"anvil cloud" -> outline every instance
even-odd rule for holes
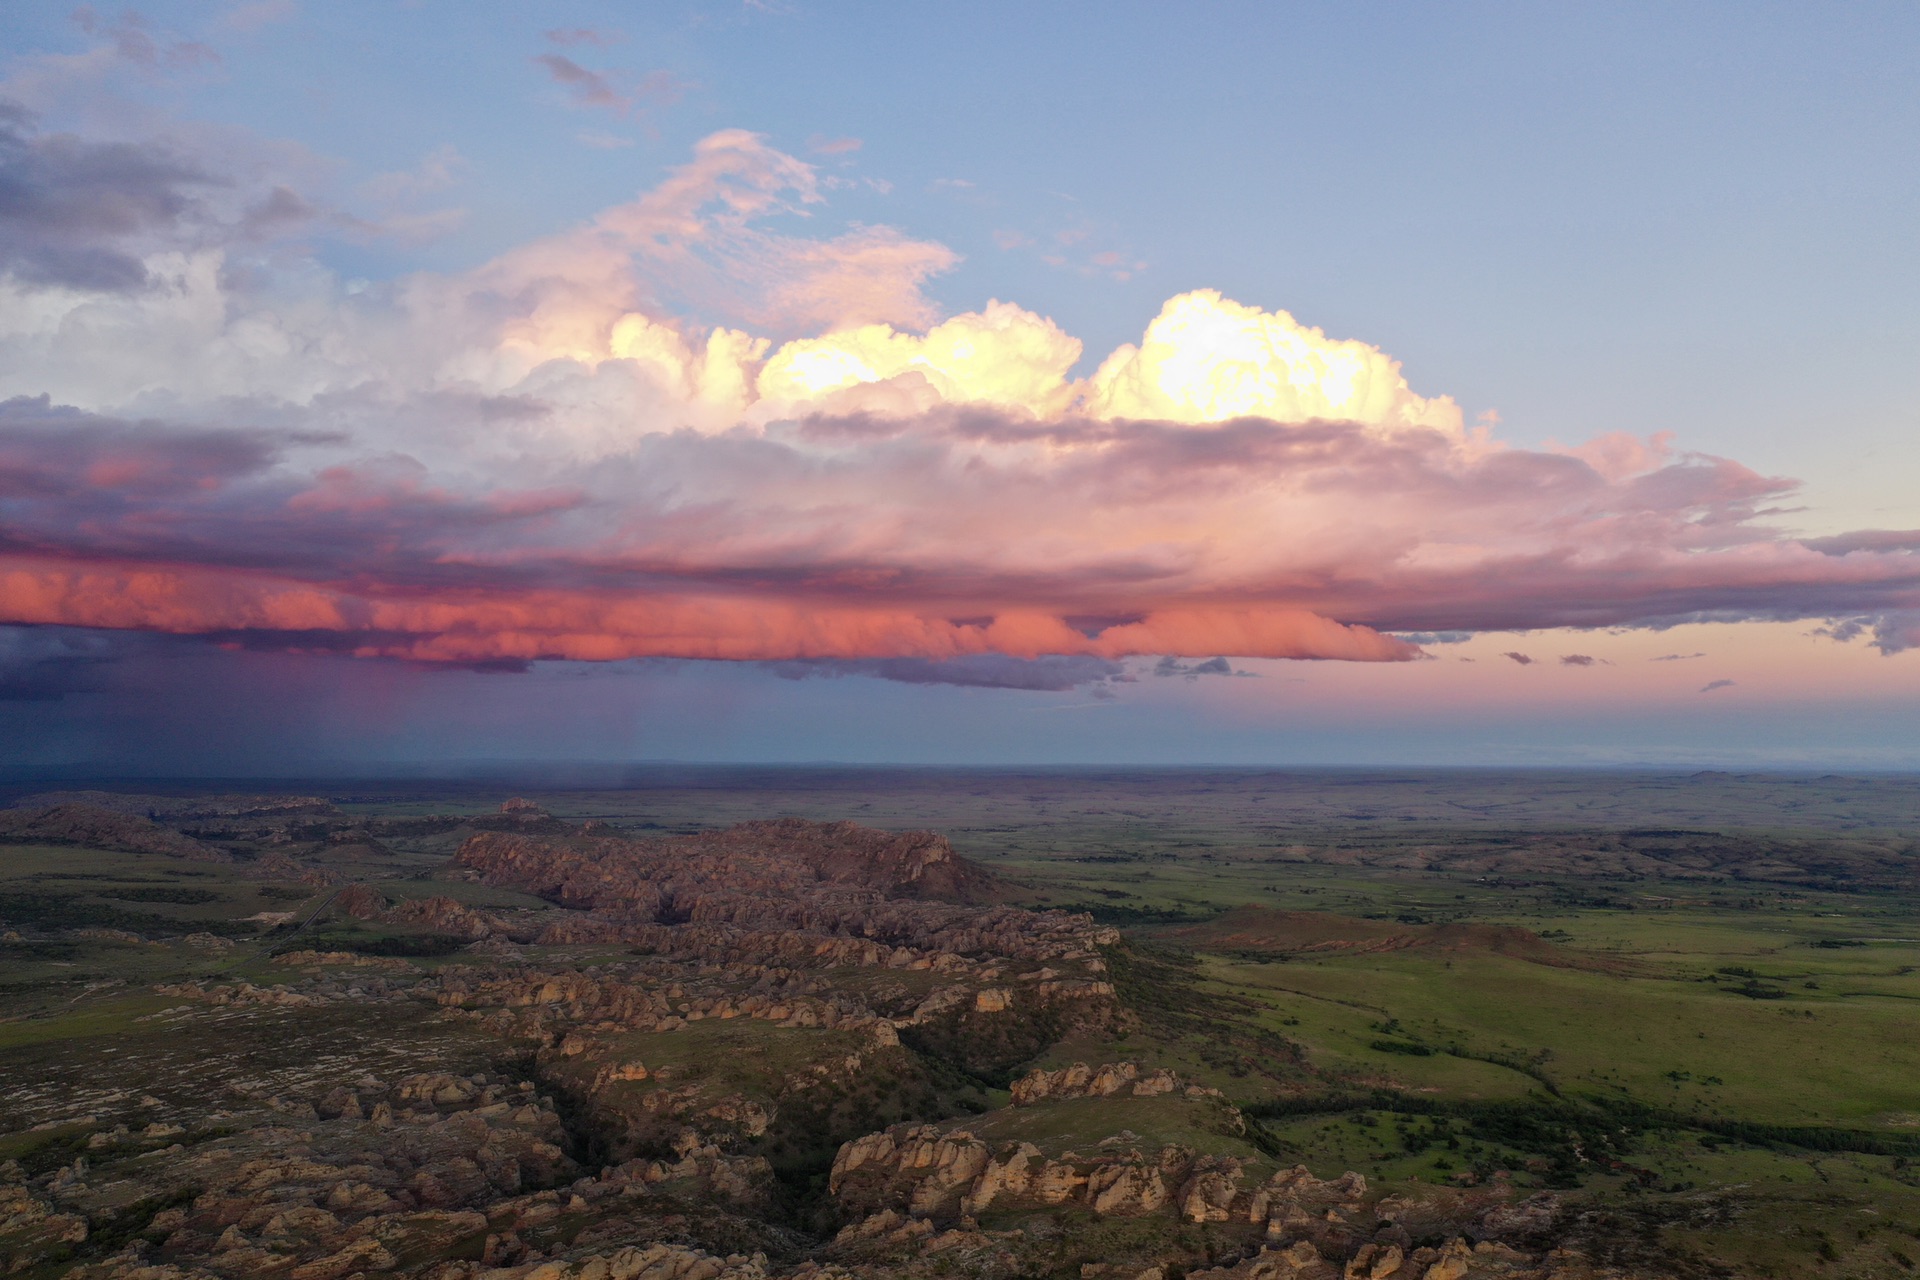
[[[1793,482],[1624,433],[1555,453],[1507,447],[1445,397],[1417,394],[1387,353],[1205,289],[1182,293],[1082,376],[1083,345],[1047,319],[1006,301],[943,317],[922,286],[958,261],[951,249],[881,226],[799,235],[826,199],[816,170],[743,131],[714,133],[661,186],[574,228],[465,271],[349,289],[289,244],[263,248],[259,219],[220,240],[191,212],[206,162],[39,137],[16,111],[0,180],[0,623],[141,630],[458,665],[664,657],[908,665],[898,677],[1053,689],[1138,654],[1403,661],[1422,652],[1395,632],[1666,625],[1687,620],[1826,618],[1835,635],[1869,632],[1886,653],[1920,642],[1920,534],[1877,531],[1802,541],[1775,527]],[[101,198],[121,213],[92,227],[47,213]],[[1000,658],[1052,660],[1045,679],[1006,675]]]

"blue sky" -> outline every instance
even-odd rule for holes
[[[9,6],[6,86],[51,131],[101,139],[172,139],[233,163],[236,183],[283,181],[330,214],[262,251],[258,270],[333,275],[344,290],[471,270],[653,190],[716,130],[745,129],[815,169],[823,198],[767,220],[788,235],[821,239],[876,225],[952,249],[961,260],[920,287],[942,315],[1010,300],[1083,341],[1082,378],[1177,294],[1204,287],[1391,353],[1421,396],[1447,395],[1517,449],[1572,444],[1620,430],[1804,482],[1777,519],[1808,535],[1920,526],[1920,454],[1920,12],[1909,5],[978,4],[960,7],[787,3],[266,3],[143,4],[135,16],[30,2]],[[1265,718],[1247,727],[1197,679],[1136,691],[1124,748],[1109,729],[1032,729],[1038,707],[1084,698],[847,678],[794,682],[753,667],[668,676],[658,664],[618,673],[637,706],[674,703],[690,679],[726,706],[765,704],[767,723],[820,723],[825,736],[771,732],[535,734],[543,752],[737,758],[952,758],[928,720],[951,716],[970,757],[1256,759],[1263,751],[1373,760],[1447,753],[1450,695],[1353,688],[1350,717],[1332,701],[1303,712],[1270,692],[1305,664],[1255,660]],[[1735,624],[1791,630],[1765,657],[1728,658],[1751,687],[1805,671],[1814,695],[1772,698],[1719,731],[1645,690],[1620,711],[1547,689],[1501,698],[1476,758],[1572,736],[1569,753],[1793,758],[1814,725],[1857,724],[1883,763],[1920,763],[1920,737],[1904,726],[1913,655],[1840,660],[1831,641],[1800,647],[1815,621]],[[20,726],[54,724],[78,755],[101,750],[128,694],[81,693],[17,708]],[[60,68],[120,36],[141,31],[158,53],[91,76]],[[403,733],[411,755],[439,751],[455,714],[434,694]],[[182,385],[139,401],[212,422],[219,401]],[[357,234],[348,220],[388,224],[428,214],[420,234]],[[535,715],[519,693],[496,696],[503,721]],[[690,326],[732,321],[693,303],[679,319]],[[102,395],[82,410],[126,414],[136,402]],[[356,669],[339,679],[383,688],[394,678]],[[613,679],[561,665],[538,679]],[[1578,631],[1541,647],[1595,649]],[[1485,629],[1486,656],[1520,642]],[[1844,755],[1849,730],[1812,732]],[[1901,710],[1849,719],[1846,706]]]

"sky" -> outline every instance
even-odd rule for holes
[[[0,769],[179,774],[367,773],[509,761],[1549,765],[1913,769],[1920,754],[1920,12],[1909,5],[1132,4],[492,3],[253,0],[83,8],[22,0],[0,19]]]

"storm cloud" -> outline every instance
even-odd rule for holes
[[[41,134],[26,108],[0,100],[0,270],[26,284],[94,291],[122,292],[146,287],[150,276],[141,254],[176,241],[204,215],[203,193],[221,181],[193,163],[154,147],[118,142],[91,142],[69,134]]]

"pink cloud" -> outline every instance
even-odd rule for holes
[[[257,304],[210,260],[176,289],[131,295],[97,328],[58,326],[0,349],[0,370],[14,380],[118,378],[88,401],[179,405],[177,422],[62,409],[38,395],[0,403],[0,622],[313,637],[369,655],[461,663],[648,656],[845,662],[1071,657],[1086,671],[1134,654],[1401,661],[1420,655],[1411,635],[1807,618],[1891,652],[1920,643],[1920,536],[1884,530],[1800,540],[1773,524],[1795,483],[1655,439],[1611,435],[1574,450],[1507,448],[1444,396],[1419,395],[1387,352],[1206,289],[1180,295],[1084,377],[1081,344],[1048,319],[1001,301],[948,318],[923,290],[958,255],[889,227],[843,226],[802,234],[828,203],[816,168],[739,129],[712,134],[652,191],[460,275],[417,275],[352,301]],[[86,346],[86,332],[113,332],[112,351]]]
[[[1908,552],[1827,556],[1754,525],[1745,513],[1784,486],[1715,459],[1691,459],[1619,484],[1562,455],[1471,451],[1441,436],[1384,440],[1354,425],[1241,420],[1199,428],[1140,422],[1037,421],[956,409],[899,419],[814,419],[756,434],[652,433],[621,459],[528,469],[517,486],[483,491],[403,455],[293,470],[258,435],[175,433],[75,418],[52,436],[47,406],[14,402],[0,452],[18,498],[0,620],[211,632],[282,627],[369,633],[363,652],[432,660],[656,655],[761,659],[1160,654],[1402,661],[1420,651],[1391,632],[1662,624],[1687,619],[1897,614],[1920,603],[1920,559]]]

